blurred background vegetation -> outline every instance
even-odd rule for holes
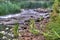
[[[54,3],[54,0],[0,0],[0,15],[3,15],[16,13],[20,12],[20,9],[24,9],[23,8],[25,9],[28,8],[28,9],[41,8],[51,8],[53,3]],[[38,4],[38,5],[37,6],[37,4]]]

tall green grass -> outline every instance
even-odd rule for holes
[[[60,13],[58,11],[60,10],[58,10],[60,2],[58,1],[60,0],[55,0],[54,4],[53,5],[53,11],[51,15],[50,20],[47,24],[46,27],[46,32],[42,34],[46,37],[46,40],[60,40]]]
[[[19,24],[16,23],[13,29],[14,36],[16,39],[19,35],[18,29],[19,25]]]
[[[30,28],[29,31],[34,35],[39,35],[40,32],[37,28],[36,30],[35,20],[34,19],[30,19],[30,26],[29,24]]]

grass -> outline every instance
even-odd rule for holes
[[[53,5],[53,11],[50,17],[50,21],[47,23],[46,28],[46,32],[43,32],[43,34],[46,38],[46,40],[60,40],[60,13],[58,12],[59,10],[58,11],[59,6],[59,2],[60,4],[59,0],[55,0],[54,4]]]
[[[13,29],[14,37],[18,37],[19,33],[18,30],[19,24],[16,24]]]
[[[36,29],[36,27],[34,19],[30,19],[30,30],[29,30],[32,34],[37,35],[40,33],[38,29]]]
[[[46,38],[46,40],[59,40],[60,38],[60,14],[58,12],[58,16],[54,16],[52,17],[51,15],[50,22],[47,23],[46,28],[46,32],[43,33],[43,34]]]

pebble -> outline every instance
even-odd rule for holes
[[[8,28],[4,29],[6,30],[10,29]]]
[[[5,31],[1,31],[0,33],[5,34]]]
[[[49,17],[49,13],[40,13],[35,11],[31,9],[30,10],[23,10],[21,13],[18,14],[14,14],[14,15],[0,16],[0,24],[3,24],[7,26],[11,26],[12,27],[15,23],[18,23],[21,24],[20,26],[22,26],[26,24],[24,23],[26,20],[29,20],[31,18],[31,16],[33,16],[33,18],[37,19],[37,18],[40,18],[40,16],[43,16],[45,18]],[[14,34],[11,33],[13,29],[9,29],[9,27],[6,27],[4,31],[1,31],[0,33],[3,33],[4,35],[7,35],[11,37],[14,37]],[[6,39],[8,37],[4,36],[1,38]],[[14,38],[12,40],[18,40],[18,39],[14,39]],[[9,32],[8,31],[6,32],[5,30],[9,30]],[[19,30],[20,33],[22,30]],[[22,36],[19,34],[19,36]],[[8,40],[11,40],[11,39],[8,39]],[[42,27],[42,25],[40,25]],[[22,24],[24,24],[22,25]],[[48,15],[47,14],[48,14]],[[27,34],[26,34],[27,35]],[[34,40],[35,40],[35,39]]]
[[[5,39],[8,37],[4,36],[1,38]]]

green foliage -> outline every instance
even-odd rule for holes
[[[35,21],[32,19],[30,19],[30,30],[29,30],[32,34],[37,35],[39,34],[39,30],[36,29]]]
[[[18,5],[22,8],[32,8],[30,9],[39,8],[43,8],[41,7],[46,8],[52,6],[53,2],[48,2],[50,3],[45,2],[41,3],[43,2],[30,2],[24,1],[26,2],[17,2],[17,6]],[[38,5],[37,6],[37,4],[38,4]]]
[[[58,11],[59,6],[59,2],[60,1],[56,0],[55,1],[53,5],[53,11],[54,13],[58,13],[59,9]]]
[[[60,10],[58,10],[59,5],[58,7],[59,2],[60,1],[56,0],[55,1],[53,5],[53,11],[50,19],[50,23],[49,21],[46,26],[47,26],[46,31],[47,32],[43,32],[43,34],[46,38],[46,40],[59,40],[60,38],[60,13],[56,12]]]
[[[18,30],[19,24],[15,24],[14,29],[13,27],[13,32],[15,37],[18,37],[18,33],[19,35]]]
[[[7,1],[5,0],[0,0],[0,2]]]
[[[0,38],[4,37],[3,36],[2,32],[1,34],[0,32]]]
[[[35,29],[30,29],[30,32],[35,35],[38,35],[39,34],[39,30]]]
[[[60,37],[60,15],[55,19],[57,20],[48,22],[46,26],[48,26],[46,28],[46,32],[43,32],[43,34],[46,38],[46,40],[58,40]]]
[[[4,2],[0,3],[0,15],[12,14],[13,13],[20,12],[20,7],[15,4],[12,4],[12,3],[8,1],[9,2]]]
[[[55,40],[56,38],[60,38],[60,20],[58,24],[58,22],[49,22],[47,25],[47,29],[45,34],[48,34],[43,36],[46,36],[48,40],[49,39]],[[49,38],[48,39],[48,37],[49,37]]]
[[[4,30],[5,28],[5,26],[4,25],[0,25],[0,31]]]

